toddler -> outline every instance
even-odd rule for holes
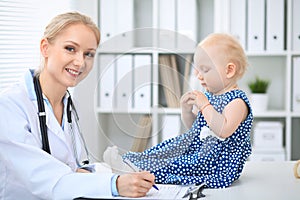
[[[214,33],[205,38],[197,47],[194,56],[194,73],[200,84],[206,89],[205,93],[198,91],[194,91],[188,92],[181,97],[181,117],[184,124],[189,130],[185,133],[173,138],[164,141],[142,152],[129,152],[123,155],[121,160],[129,160],[140,169],[150,171],[154,174],[156,178],[155,182],[165,184],[180,184],[184,185],[193,184],[200,184],[204,183],[208,188],[222,188],[230,185],[240,177],[245,162],[251,153],[250,134],[253,121],[253,117],[251,107],[245,92],[239,89],[237,82],[243,75],[247,66],[247,58],[243,49],[236,39],[229,34]],[[109,148],[104,154],[104,160],[108,162],[114,168],[118,168],[121,170],[130,171],[130,168],[124,164],[118,164],[114,163],[112,157],[116,158],[117,152],[116,148]]]

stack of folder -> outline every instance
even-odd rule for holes
[[[184,74],[181,74],[178,68],[175,54],[167,55],[168,54],[163,54],[159,56],[159,72],[161,84],[164,94],[166,102],[166,106],[172,108],[179,108],[180,106],[180,99],[183,94],[189,90],[189,82],[191,69],[192,55],[188,55],[185,59]]]
[[[179,76],[177,68],[176,59],[175,55],[160,55],[159,58],[159,73],[163,89],[167,104],[167,106],[173,108],[177,108],[180,106],[179,101],[180,103],[181,92],[179,80]]]
[[[141,116],[139,121],[135,138],[132,145],[131,150],[133,152],[141,152],[145,150],[147,146],[147,144],[150,138],[152,129],[152,120],[151,116],[147,115],[142,115],[144,116]]]

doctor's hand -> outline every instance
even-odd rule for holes
[[[79,168],[75,170],[77,171],[75,172],[80,173],[92,173],[90,171],[83,169]]]
[[[117,180],[117,188],[120,196],[133,197],[141,197],[145,196],[150,189],[151,189],[154,184],[155,176],[146,171],[142,171],[144,172],[138,172],[120,175]]]

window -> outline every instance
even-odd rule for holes
[[[60,13],[70,11],[72,7],[71,0],[42,0],[44,1],[36,0],[0,0],[0,92],[12,84],[18,81],[27,68],[34,68],[38,67],[40,59],[39,44],[41,38],[45,27],[51,19],[51,18]]]

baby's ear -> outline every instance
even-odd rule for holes
[[[237,71],[236,66],[234,63],[228,63],[226,67],[226,75],[228,79],[233,78],[236,74],[236,69]]]

